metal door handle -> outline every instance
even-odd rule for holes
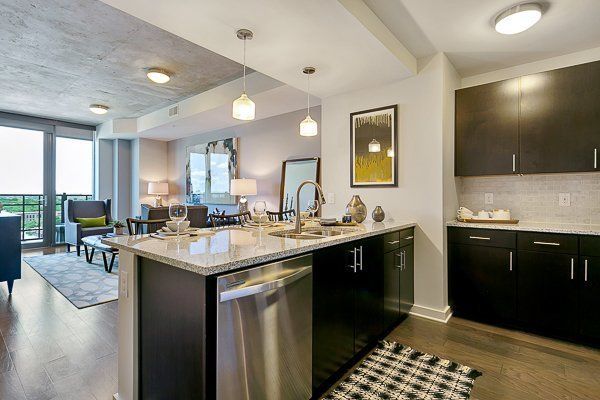
[[[587,282],[588,278],[588,262],[587,258],[584,262],[584,281]]]
[[[491,238],[487,237],[473,236],[469,236],[470,239],[479,240],[491,240]]]
[[[597,148],[595,148],[594,151],[594,169],[597,169]]]
[[[512,271],[513,269],[513,253],[511,250],[510,254],[509,267],[509,271]]]
[[[547,242],[535,241],[532,243],[539,245],[556,246],[560,246],[560,243],[552,242]]]
[[[413,236],[409,236],[403,239],[407,240],[411,240],[415,237]]]
[[[574,260],[575,259],[571,258],[571,280],[575,279],[574,278]]]
[[[516,172],[516,154],[513,154],[512,157],[512,171],[515,172]]]
[[[400,258],[400,265],[396,265],[396,267],[400,269],[401,271],[403,267],[402,263],[403,265],[402,256],[402,252],[399,253],[396,253],[395,256]]]
[[[359,246],[360,254],[360,264],[358,265],[361,272],[363,269],[363,245]]]
[[[220,302],[224,302],[261,293],[286,286],[308,275],[312,272],[312,266],[309,265],[302,268],[293,273],[282,278],[250,286],[223,292],[220,295]]]
[[[388,241],[388,244],[392,245],[397,244],[401,241],[398,240],[394,240],[396,241]]]

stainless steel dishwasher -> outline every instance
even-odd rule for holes
[[[217,281],[217,399],[222,400],[305,400],[311,398],[312,374],[312,255],[306,255],[219,277]]]

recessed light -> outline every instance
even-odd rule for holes
[[[108,112],[109,108],[109,107],[103,105],[97,104],[93,104],[89,106],[89,110],[94,113],[100,115],[106,114]]]
[[[510,35],[522,32],[530,28],[540,20],[542,15],[542,7],[537,3],[526,3],[513,6],[498,15],[495,20],[495,30],[502,34]]]
[[[170,76],[165,70],[157,68],[152,68],[147,71],[147,77],[152,81],[160,84],[168,82],[170,80]]]

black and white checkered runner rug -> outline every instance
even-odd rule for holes
[[[469,367],[425,353],[413,349],[395,342],[381,341],[375,351],[366,358],[357,369],[332,392],[323,399],[329,400],[354,399],[414,399],[425,400],[434,399],[455,400],[468,399],[475,379],[482,374]]]

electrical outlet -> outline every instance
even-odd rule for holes
[[[327,203],[330,204],[334,204],[335,202],[335,194],[333,193],[328,193],[327,196]]]
[[[120,295],[125,298],[129,297],[128,296],[128,273],[125,271],[120,271],[119,275],[120,277],[119,287]]]
[[[570,194],[571,193],[559,193],[559,206],[564,207],[568,207],[571,205]]]
[[[486,205],[490,205],[493,204],[493,193],[485,193],[485,203]]]

